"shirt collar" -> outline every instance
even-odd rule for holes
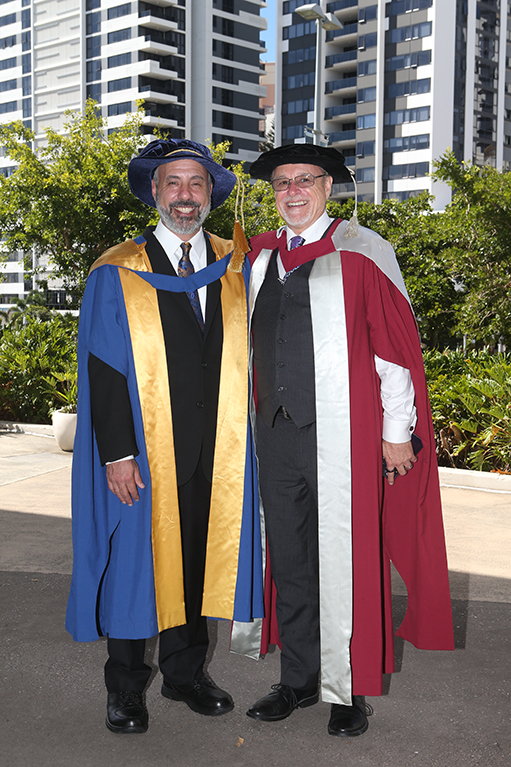
[[[192,246],[191,258],[193,263],[195,255],[199,260],[201,269],[206,265],[206,253],[205,240],[202,227],[195,235],[186,240],[183,240],[165,226],[160,219],[153,233],[164,249],[168,256],[172,254],[177,253],[180,258],[182,254],[181,249],[181,245],[184,241],[189,242]],[[196,271],[198,267],[194,264]]]
[[[326,209],[321,216],[309,227],[300,234],[304,239],[304,244],[308,244],[319,240],[334,219],[328,216]],[[285,232],[287,237],[287,243],[294,236],[297,234],[287,225],[282,225],[277,231],[277,239]]]

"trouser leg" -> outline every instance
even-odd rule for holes
[[[160,632],[159,665],[166,682],[180,686],[191,685],[195,679],[201,676],[208,647],[207,619],[201,615],[211,487],[211,483],[207,480],[200,460],[198,467],[190,481],[178,488],[180,509],[186,613],[187,624]]]
[[[145,688],[151,673],[151,667],[144,663],[145,639],[135,640],[108,638],[107,643],[109,657],[105,665],[105,681],[108,692],[119,692],[130,690],[142,692]]]
[[[258,417],[257,448],[260,465],[260,480],[267,530],[272,573],[277,589],[276,611],[280,638],[282,643],[281,662],[281,683],[297,689],[310,689],[317,685],[320,665],[317,484],[315,424],[298,429],[293,422],[278,415],[273,428],[268,427]]]

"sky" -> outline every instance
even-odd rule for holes
[[[261,15],[267,19],[268,23],[268,29],[261,33],[261,37],[267,49],[267,53],[261,55],[261,59],[264,61],[275,62],[275,31],[276,9],[276,0],[267,0],[267,8],[261,8]]]

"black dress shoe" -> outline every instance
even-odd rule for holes
[[[319,694],[317,688],[305,690],[298,690],[286,685],[278,684],[272,686],[273,692],[262,698],[252,705],[247,712],[247,716],[260,721],[278,721],[287,718],[297,707],[304,708],[313,705],[319,701]]]
[[[342,737],[351,737],[363,734],[368,728],[368,722],[367,717],[372,714],[372,708],[366,704],[361,696],[353,696],[353,705],[350,706],[338,704],[332,704],[330,720],[328,726],[328,730],[329,734]]]
[[[124,691],[117,693],[109,693],[107,701],[107,710],[106,725],[112,732],[126,734],[145,733],[148,728],[148,713],[144,702],[142,693],[135,691]]]
[[[171,684],[164,682],[161,691],[163,696],[175,700],[183,701],[194,711],[203,715],[210,716],[218,716],[230,712],[234,707],[234,703],[232,697],[226,692],[222,690],[211,680],[205,676],[195,680],[192,687],[184,687]]]

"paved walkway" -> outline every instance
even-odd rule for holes
[[[396,640],[397,672],[385,680],[385,695],[368,701],[375,707],[368,732],[358,739],[335,739],[326,733],[329,709],[326,703],[295,712],[288,720],[274,724],[256,723],[244,716],[246,708],[278,679],[278,651],[257,662],[228,653],[228,624],[211,622],[213,654],[209,669],[214,679],[231,691],[237,705],[232,713],[216,720],[192,713],[184,704],[168,701],[159,695],[160,677],[153,678],[147,694],[151,725],[146,735],[127,737],[112,735],[104,726],[105,693],[101,676],[105,655],[104,641],[76,645],[62,627],[72,564],[70,537],[70,454],[62,453],[50,436],[0,432],[0,572],[1,598],[0,631],[2,694],[0,700],[0,764],[4,767],[217,767],[329,767],[511,767],[510,691],[511,687],[511,481],[497,481],[496,490],[443,487],[444,513],[452,589],[457,649],[452,653],[425,652]],[[404,589],[397,575],[394,584],[396,622],[401,619],[405,605]],[[473,473],[442,473],[445,485],[474,483]],[[147,643],[151,663],[154,656],[155,641]]]

